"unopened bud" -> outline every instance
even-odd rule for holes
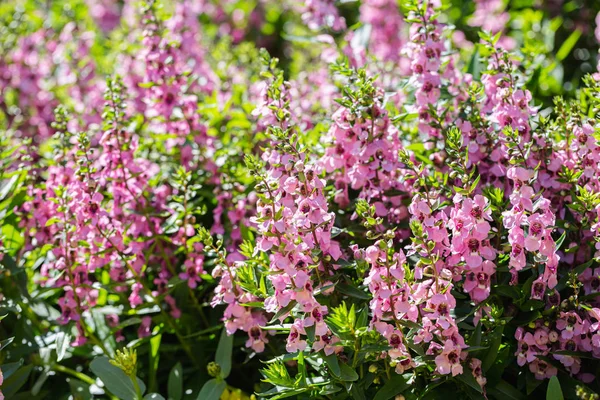
[[[207,365],[207,369],[208,373],[211,377],[216,377],[220,376],[221,371],[221,367],[215,362],[211,362]]]

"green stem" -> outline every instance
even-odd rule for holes
[[[136,394],[137,400],[142,400],[142,392],[138,382],[135,372],[129,376],[133,384],[136,391]]]
[[[96,381],[89,376],[77,371],[59,364],[52,365],[52,370],[58,372],[66,374],[71,376],[81,381],[90,385],[95,385]],[[108,397],[112,400],[118,400],[117,397],[107,392],[105,387],[104,389]]]
[[[70,375],[86,383],[91,385],[96,384],[96,381],[92,378],[82,373],[72,369],[59,364],[57,364],[52,367],[52,370]]]

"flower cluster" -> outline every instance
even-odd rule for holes
[[[8,0],[0,6],[0,94],[0,240],[0,319],[8,318],[1,331],[17,338],[0,341],[0,385],[7,398],[43,397],[45,381],[56,384],[58,397],[100,395],[145,399],[168,387],[166,398],[179,398],[184,392],[198,398],[233,395],[232,380],[266,398],[440,398],[452,392],[458,398],[533,397],[560,390],[566,398],[593,397],[600,384],[594,380],[600,358],[600,74],[579,76],[593,70],[589,44],[599,30],[567,28],[577,22],[565,11],[563,28],[545,3],[532,8],[519,2],[471,0],[443,8],[440,0],[191,1],[60,1],[41,7],[34,0]],[[595,5],[580,9],[590,16],[600,9]],[[582,1],[569,3],[568,9],[578,10]],[[200,378],[202,389],[186,385]]]

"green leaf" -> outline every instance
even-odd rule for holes
[[[482,334],[482,325],[480,321],[477,325],[475,330],[471,336],[468,341],[468,344],[472,347],[476,346],[477,347],[481,346]]]
[[[346,284],[341,283],[336,286],[336,290],[348,296],[353,297],[360,299],[368,300],[371,299],[371,295],[353,286]]]
[[[293,300],[285,307],[279,310],[273,317],[270,322],[271,323],[275,322],[288,313],[296,306],[297,302]]]
[[[552,376],[549,381],[547,390],[546,399],[547,400],[564,400],[564,399],[560,383],[557,377],[556,376]]]
[[[2,350],[13,342],[14,338],[15,337],[10,337],[10,338],[0,341],[0,350]]]
[[[331,371],[334,375],[339,377],[341,374],[341,370],[339,365],[337,356],[334,354],[332,354],[327,356],[327,355],[323,356],[323,358]]]
[[[157,393],[151,393],[144,396],[143,400],[165,400],[163,396]]]
[[[578,351],[558,350],[559,351],[552,352],[549,354],[558,355],[562,355],[576,357],[582,358],[595,359],[589,352]]]
[[[456,377],[457,379],[475,390],[480,393],[482,393],[482,389],[471,372],[469,371],[471,370],[466,370],[465,372],[461,374]]]
[[[1,365],[0,370],[2,373],[4,380],[8,379],[9,377],[23,365],[23,360],[21,359],[20,361]]]
[[[532,394],[543,381],[535,378],[534,374],[529,371],[526,371],[526,391],[528,396]]]
[[[350,390],[350,394],[351,394],[353,400],[367,400],[363,389],[360,385],[356,384],[352,384],[352,386]]]
[[[410,386],[408,382],[408,377],[405,375],[395,375],[377,392],[373,400],[387,400],[393,398],[397,395],[401,393]]]
[[[81,381],[77,379],[69,379],[69,385],[74,399],[81,400],[92,400],[92,395],[90,392],[90,385]]]
[[[566,237],[566,231],[563,231],[562,235],[559,238],[555,243],[556,249],[557,250],[559,250],[561,247]]]
[[[218,380],[214,378],[206,382],[203,386],[198,395],[197,400],[219,400],[222,394],[226,387],[226,382],[223,380]]]
[[[47,370],[45,369],[40,375],[33,386],[31,390],[31,394],[36,397],[40,392],[44,384],[49,376]]]
[[[498,326],[494,331],[491,336],[488,340],[489,345],[489,349],[485,357],[482,361],[482,368],[484,372],[487,372],[494,363],[498,355],[498,351],[502,342],[502,337],[504,326]]]
[[[568,56],[574,47],[581,36],[582,32],[578,29],[573,31],[569,37],[565,40],[557,52],[556,55],[557,60],[562,61]]]
[[[19,369],[14,373],[7,379],[5,379],[1,387],[1,391],[2,391],[6,399],[12,398],[21,388],[27,381],[31,372],[33,369],[33,365],[29,364]]]
[[[1,390],[4,395],[6,399],[12,398],[27,381],[27,378],[29,378],[29,375],[33,369],[33,365],[29,364],[20,369],[16,372],[9,378],[4,380]]]
[[[149,382],[150,390],[156,390],[156,377],[160,355],[159,349],[162,337],[162,334],[158,334],[151,337],[150,340],[149,366]]]
[[[298,360],[297,358],[298,366],[298,370],[300,377],[300,386],[305,387],[306,387],[307,371],[305,362],[304,358],[304,354],[301,350],[298,354]]]
[[[107,389],[113,394],[123,400],[134,400],[137,398],[137,394],[131,379],[119,368],[111,364],[110,363],[108,357],[98,357],[91,362],[90,367],[93,373],[101,379]],[[145,390],[145,386],[143,382],[138,379],[138,383],[143,394]]]
[[[481,64],[479,60],[480,55],[479,52],[479,48],[476,47],[475,49],[468,65],[467,73],[471,74],[472,75],[474,80],[476,81],[480,78],[481,72]]]
[[[70,335],[62,331],[57,334],[56,339],[56,344],[57,362],[60,362],[64,357],[68,348],[70,347],[70,343],[71,337]]]
[[[357,381],[359,377],[357,373],[354,368],[345,363],[340,363],[340,367],[341,373],[340,377],[342,381],[348,382],[352,382]]]
[[[0,189],[0,201],[2,201],[7,198],[7,197],[10,193],[14,191],[16,185],[19,178],[19,175],[13,175],[10,179],[4,183]]]
[[[225,379],[229,376],[231,369],[231,365],[233,342],[233,335],[228,335],[225,328],[223,328],[216,352],[215,359],[216,363],[220,366],[221,370],[221,377]]]
[[[61,219],[57,217],[51,217],[53,218],[48,219],[45,225],[45,227],[48,227],[57,223],[61,222]]]
[[[310,388],[298,388],[300,389],[287,390],[280,394],[270,398],[270,400],[278,400],[286,398],[292,397],[310,390]]]
[[[182,396],[183,388],[183,373],[181,363],[177,363],[171,370],[169,375],[168,382],[168,396],[169,400],[180,400]]]
[[[488,393],[498,400],[526,400],[526,397],[517,389],[504,380],[500,380],[500,382],[494,387],[490,387],[486,389]]]

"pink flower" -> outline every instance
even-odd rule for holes
[[[471,298],[476,302],[481,302],[489,296],[491,288],[490,278],[495,274],[496,266],[490,261],[485,260],[479,267],[467,271],[464,286],[465,291],[470,294]]]
[[[435,361],[437,369],[436,368],[437,372],[443,375],[450,374],[450,373],[454,376],[462,374],[463,370],[460,357],[461,349],[455,345],[451,340],[447,340],[444,344],[441,355],[436,356]]]
[[[265,347],[265,343],[268,343],[268,339],[267,339],[265,331],[258,326],[252,326],[248,331],[248,339],[245,344],[247,348],[251,348],[255,351],[259,353],[263,352]]]
[[[290,334],[288,336],[286,345],[286,349],[288,352],[303,351],[307,345],[306,341],[301,339],[301,335],[307,334],[302,326],[300,321],[295,321],[290,330]]]

